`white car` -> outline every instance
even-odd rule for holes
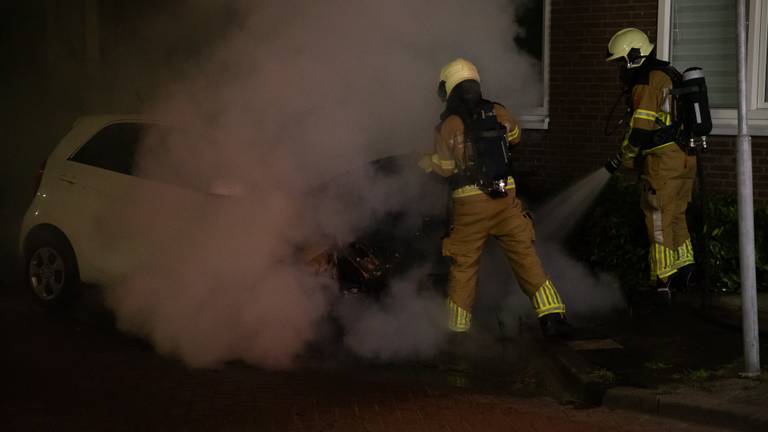
[[[136,155],[142,138],[150,131],[173,129],[132,115],[101,115],[81,117],[53,151],[39,172],[37,192],[23,220],[20,235],[20,250],[28,283],[37,298],[47,304],[59,304],[73,294],[81,281],[96,285],[106,285],[126,274],[142,254],[142,249],[147,247],[146,240],[120,226],[121,216],[131,213],[129,207],[136,204],[143,196],[172,193],[176,196],[185,195],[191,200],[205,199],[206,195],[151,179],[137,176],[134,171]],[[210,193],[227,195],[230,191],[214,191]]]
[[[23,220],[20,235],[20,248],[26,279],[30,289],[43,304],[52,306],[64,303],[74,295],[81,284],[107,286],[120,281],[148,256],[148,250],[156,241],[151,232],[152,223],[125,219],[136,216],[133,206],[168,202],[173,213],[185,214],[212,200],[244,194],[237,183],[226,179],[205,184],[197,176],[187,179],[164,179],[162,169],[152,175],[137,167],[136,161],[147,162],[146,150],[163,153],[164,139],[175,142],[182,138],[186,144],[199,140],[178,129],[132,115],[101,115],[80,117],[40,169],[37,192]],[[439,223],[432,223],[431,238],[427,238],[424,230],[404,238],[396,233],[394,227],[402,224],[398,215],[371,223],[374,229],[352,242],[329,251],[327,256],[307,257],[311,266],[330,267],[343,292],[379,291],[396,267],[393,262],[398,261],[414,265],[427,259],[423,250],[439,249]],[[401,155],[373,161],[368,167],[383,176],[400,176],[409,169],[418,170],[414,161]],[[439,217],[429,216],[425,220],[439,221]],[[416,178],[430,178],[419,172]],[[162,200],[163,194],[172,199]]]

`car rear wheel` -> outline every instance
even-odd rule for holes
[[[30,241],[27,248],[26,267],[26,278],[28,286],[37,301],[46,306],[53,307],[60,306],[74,297],[79,284],[79,279],[75,257],[71,247],[67,241],[46,233],[42,235],[38,235]]]

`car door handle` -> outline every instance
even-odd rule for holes
[[[77,181],[74,177],[66,175],[60,175],[59,177],[59,181],[60,180],[71,185],[73,185],[77,183]]]

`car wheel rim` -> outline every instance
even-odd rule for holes
[[[34,292],[38,297],[44,300],[50,300],[54,299],[60,295],[64,288],[66,278],[64,261],[59,253],[55,250],[51,248],[39,248],[32,256],[29,269],[29,279]]]

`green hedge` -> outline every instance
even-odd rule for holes
[[[632,291],[648,283],[648,242],[637,185],[614,175],[590,209],[585,214],[569,237],[567,245],[573,255],[596,271],[607,272],[616,276],[625,290]],[[732,197],[710,195],[703,199],[698,193],[688,210],[688,219],[699,269],[707,272],[710,290],[721,292],[738,292],[740,285],[738,254],[738,231],[736,198]],[[756,205],[755,222],[758,290],[768,291],[768,207]]]

